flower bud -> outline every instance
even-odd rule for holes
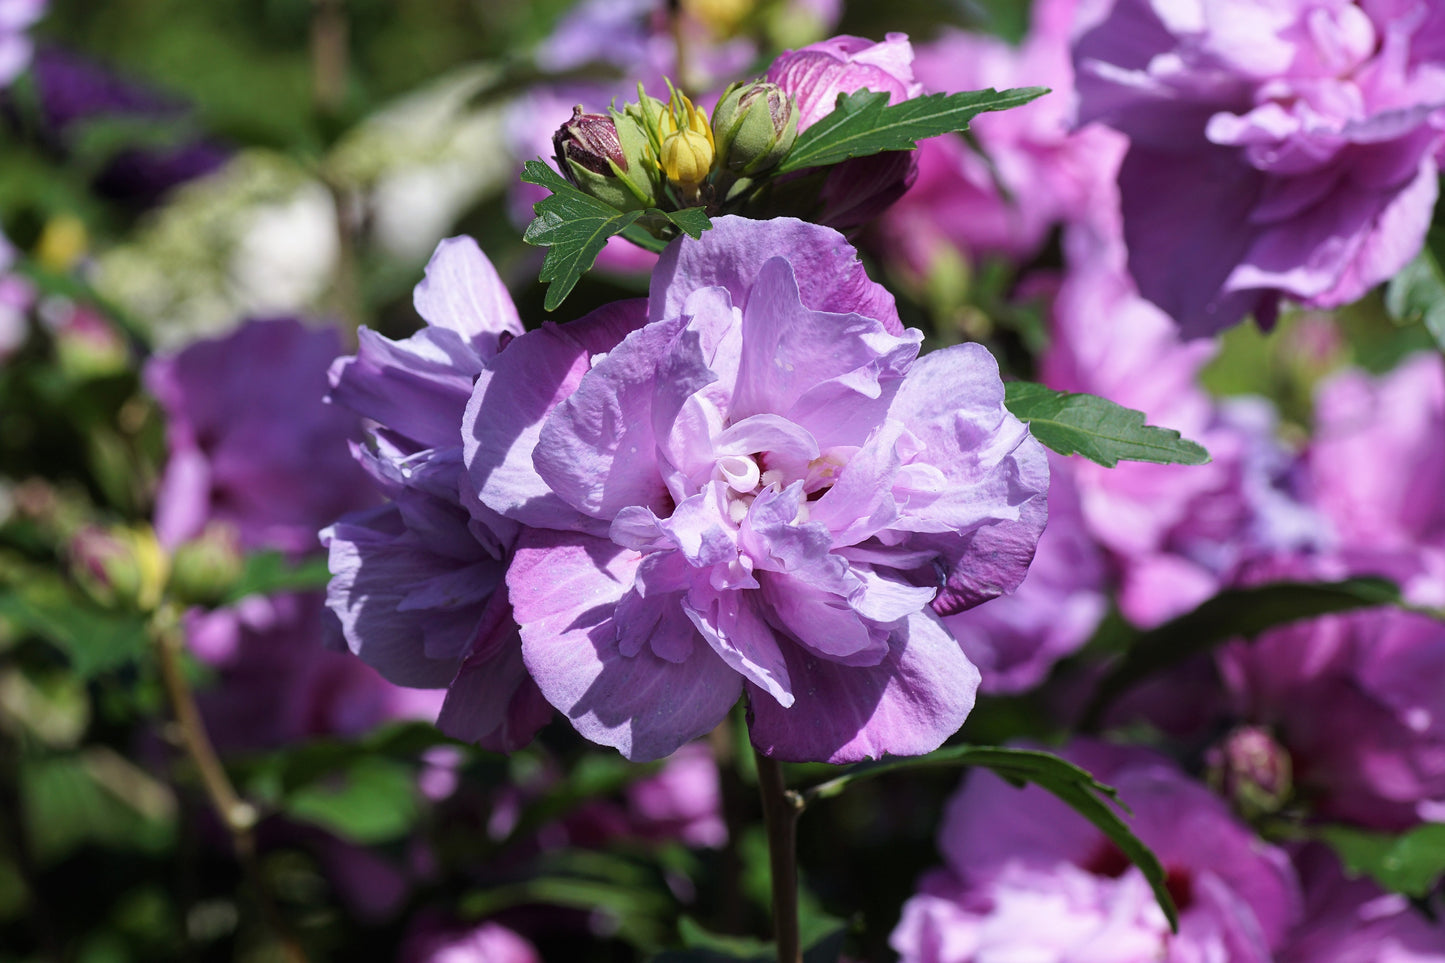
[[[581,105],[576,105],[571,119],[559,128],[553,139],[557,164],[562,173],[582,191],[621,210],[632,210],[655,205],[656,193],[643,165],[629,159],[623,135],[619,125],[633,122],[624,117],[584,113]]]
[[[695,194],[710,172],[715,154],[707,138],[693,130],[687,129],[669,134],[664,141],[662,151],[662,167],[669,181],[683,190],[685,194]]]
[[[797,135],[798,115],[795,101],[777,85],[763,80],[745,84],[735,84],[727,90],[714,112],[712,126],[717,153],[724,167],[735,174],[750,176],[767,171],[782,161],[792,147]]]
[[[172,595],[183,604],[216,605],[223,601],[239,581],[243,573],[244,563],[238,534],[234,526],[222,523],[210,523],[199,536],[179,545],[173,554],[169,588]]]
[[[71,540],[69,547],[72,575],[91,597],[106,607],[121,606],[149,611],[159,604],[169,567],[168,559],[152,531],[147,528],[110,527],[89,525],[80,529]]]
[[[1240,813],[1247,818],[1277,812],[1285,803],[1292,791],[1292,767],[1289,755],[1265,728],[1254,726],[1243,726],[1232,731],[1221,745],[1213,748],[1208,755],[1210,779],[1219,791],[1233,802]]]

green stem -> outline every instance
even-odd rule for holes
[[[284,959],[289,963],[307,963],[307,957],[272,900],[259,865],[254,830],[258,817],[255,807],[241,798],[232,784],[209,737],[193,693],[184,672],[183,655],[185,644],[179,622],[179,614],[174,605],[162,604],[151,621],[151,641],[174,718],[176,737],[197,770],[204,791],[214,811],[230,834],[233,850],[252,889],[263,918],[278,940]]]
[[[804,807],[800,794],[786,789],[781,763],[755,749],[760,793],[769,848],[772,892],[772,903],[778,963],[801,963],[801,949],[798,910],[798,882],[796,848],[796,822]]]

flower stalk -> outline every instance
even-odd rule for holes
[[[185,645],[179,623],[179,612],[173,604],[161,604],[152,617],[150,627],[151,642],[174,719],[174,735],[196,768],[204,791],[214,811],[229,833],[235,855],[251,885],[264,920],[278,941],[284,959],[289,963],[307,963],[308,958],[272,900],[260,870],[254,833],[258,815],[256,808],[240,797],[230,780],[209,737],[193,693],[184,673],[182,655]]]
[[[757,770],[770,858],[772,905],[778,963],[801,963],[801,948],[798,909],[798,882],[796,848],[796,830],[798,818],[803,810],[803,800],[799,793],[787,789],[780,762],[755,750]]]

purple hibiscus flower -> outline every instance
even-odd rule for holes
[[[781,55],[770,65],[766,78],[797,100],[799,133],[835,110],[838,95],[865,89],[888,94],[890,105],[922,95],[924,87],[914,79],[912,68],[913,51],[905,34],[889,33],[881,44],[854,36],[838,36]],[[846,161],[828,170],[820,185],[805,187],[806,192],[817,191],[817,199],[808,198],[812,220],[846,231],[872,221],[902,196],[917,177],[918,166],[913,151],[894,151]],[[813,185],[804,173],[797,181]]]
[[[168,459],[156,498],[155,528],[163,544],[171,547],[200,534],[208,521],[232,526],[243,549],[272,548],[299,555],[315,549],[317,529],[343,513],[374,502],[363,474],[347,457],[346,444],[361,433],[357,417],[323,404],[327,370],[341,345],[335,329],[311,329],[292,319],[248,321],[226,337],[197,342],[174,354],[154,357],[145,367],[145,383],[167,415]]]
[[[754,743],[777,758],[841,762],[888,753],[926,753],[958,728],[971,707],[979,675],[930,609],[952,612],[1013,589],[1024,574],[1044,521],[1047,466],[1042,449],[1004,408],[996,363],[976,344],[917,357],[920,333],[902,330],[890,295],[869,280],[846,241],[829,229],[787,219],[762,222],[724,216],[698,241],[681,239],[668,248],[654,274],[645,317],[624,305],[564,327],[549,326],[518,338],[479,378],[463,424],[467,467],[481,504],[524,525],[506,581],[522,633],[523,660],[545,696],[587,737],[639,760],[660,757],[718,724],[743,691],[749,695]]]
[[[1316,619],[1268,632],[1253,643],[1233,643],[1219,652],[1218,661],[1230,703],[1239,716],[1268,728],[1290,754],[1298,795],[1321,817],[1398,831],[1423,820],[1445,820],[1445,625],[1428,617],[1391,609]]]
[[[1048,501],[1048,525],[1038,543],[1038,549],[1027,576],[1015,593],[943,619],[944,623],[982,673],[981,691],[992,693],[1019,693],[1039,684],[1058,660],[1076,651],[1087,642],[1108,609],[1106,555],[1085,528],[1068,458],[1050,455],[1051,480]]]
[[[1110,469],[1076,459],[1071,466],[1086,529],[1109,552],[1120,588],[1120,607],[1135,624],[1152,626],[1192,608],[1232,581],[1254,559],[1313,545],[1325,525],[1301,500],[1294,456],[1274,439],[1274,414],[1266,401],[1215,402],[1198,383],[1198,374],[1217,348],[1211,341],[1184,342],[1166,315],[1138,295],[1122,266],[1122,251],[1117,245],[1089,246],[1090,232],[1079,229],[1066,238],[1066,251],[1072,264],[1052,308],[1052,343],[1042,359],[1041,379],[1054,389],[1096,394],[1148,414],[1149,422],[1171,428],[1202,443],[1212,456],[1208,466],[1188,466],[1129,463]]]
[[[1306,914],[1277,959],[1284,963],[1445,963],[1445,922],[1427,919],[1401,894],[1384,892],[1366,879],[1346,879],[1335,856],[1321,843],[1304,847],[1294,860],[1304,888]]]
[[[1228,960],[1232,963],[1269,963],[1301,911],[1298,884],[1285,853],[1257,839],[1232,817],[1219,799],[1152,752],[1078,741],[1064,755],[1117,788],[1134,815],[1130,828],[1157,854],[1168,872],[1167,885],[1180,913],[1179,933],[1173,936],[1144,879],[1103,834],[1065,804],[1036,786],[1017,790],[988,772],[975,772],[950,802],[938,840],[947,867],[924,877],[918,894],[909,900],[891,942],[906,963],[970,963],[1006,959],[1051,960],[1060,963],[1190,963],[1201,960]]]
[[[1399,270],[1423,244],[1437,190],[1436,159],[1445,133],[1445,16],[1436,4],[1389,2],[1355,4],[1346,0],[1230,0],[1221,3],[1118,0],[1075,47],[1081,122],[1101,120],[1131,137],[1119,175],[1130,268],[1143,295],[1169,312],[1189,338],[1212,334],[1251,312],[1264,324],[1273,320],[1280,296],[1323,308],[1347,303]]]
[[[1322,384],[1316,396],[1315,435],[1307,456],[1312,500],[1338,533],[1337,553],[1351,571],[1384,575],[1399,581],[1412,602],[1445,606],[1445,450],[1439,442],[1445,435],[1445,367],[1437,353],[1415,355],[1386,375],[1373,377],[1357,370],[1343,371]]]
[[[249,598],[235,606],[208,612],[196,610],[187,613],[185,625],[190,650],[218,672],[217,684],[200,694],[199,701],[208,729],[219,748],[227,751],[272,748],[319,736],[356,736],[390,720],[404,719],[434,720],[441,703],[441,693],[393,686],[353,657],[327,649],[322,643],[328,617],[319,592]]]
[[[518,525],[469,500],[473,515],[464,504],[461,422],[474,383],[505,343],[524,330],[509,295],[492,265],[469,237],[442,241],[415,292],[415,306],[428,326],[405,340],[395,342],[363,327],[357,356],[339,359],[331,370],[331,401],[367,418],[374,425],[368,446],[356,446],[353,453],[387,501],[381,506],[344,517],[322,533],[333,575],[326,596],[351,650],[398,685],[449,689],[438,723],[447,734],[505,752],[526,744],[552,714],[522,665],[520,643],[502,579]]]
[[[45,14],[49,0],[0,0],[0,88],[7,86],[29,65],[33,50],[33,45],[27,34],[28,29]]]
[[[89,124],[123,119],[168,130],[165,144],[139,145],[117,151],[97,173],[93,185],[101,195],[142,206],[154,204],[171,188],[219,169],[230,157],[232,151],[199,133],[192,108],[180,99],[121,76],[84,56],[52,47],[43,47],[35,57],[34,74],[43,135],[50,146],[63,154],[71,152]]]
[[[1051,94],[1024,106],[975,118],[968,127],[981,152],[957,137],[938,137],[918,144],[919,179],[883,219],[891,256],[903,259],[916,273],[926,274],[941,243],[975,256],[994,253],[1025,261],[1039,251],[1056,225],[1118,217],[1109,209],[1119,203],[1113,181],[1128,141],[1116,132],[1096,123],[1074,130],[1072,94],[1074,80],[1069,48],[1077,0],[1040,0],[1032,5],[1032,29],[1019,48],[987,35],[950,31],[918,49],[913,71],[928,90],[953,91],[1038,85],[1051,88]]]

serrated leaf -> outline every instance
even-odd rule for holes
[[[776,174],[839,163],[844,160],[888,151],[913,149],[919,140],[966,129],[969,121],[979,113],[1002,110],[1025,104],[1048,92],[1048,88],[1030,87],[998,91],[990,89],[947,94],[939,93],[919,97],[889,106],[887,93],[862,90],[849,94],[840,94],[834,110],[799,134],[791,151],[775,170]]]
[[[1445,876],[1445,825],[1436,823],[1421,826],[1397,836],[1372,832],[1344,826],[1325,826],[1319,833],[1333,848],[1351,876],[1369,875],[1385,889],[1416,898],[1426,897]]]
[[[1445,271],[1427,246],[1389,282],[1385,292],[1385,306],[1391,317],[1401,323],[1423,323],[1441,349],[1445,351]]]
[[[806,804],[838,795],[856,780],[898,770],[947,766],[979,766],[990,770],[1015,785],[1032,783],[1054,794],[1102,832],[1141,870],[1172,927],[1177,931],[1178,921],[1176,908],[1166,887],[1163,867],[1150,849],[1131,832],[1123,820],[1104,800],[1120,805],[1116,790],[1100,782],[1084,769],[1046,751],[964,745],[942,748],[924,756],[891,758],[858,764],[840,776],[804,791],[802,795]]]
[[[535,217],[524,233],[524,242],[548,248],[539,279],[548,283],[544,306],[549,312],[559,307],[581,278],[592,266],[610,237],[623,233],[636,241],[638,230],[629,230],[641,217],[661,217],[694,238],[710,227],[710,221],[702,207],[672,212],[653,209],[622,212],[602,201],[578,190],[542,160],[526,162],[521,180],[545,188],[552,194],[534,205]]]
[[[1085,730],[1094,728],[1109,704],[1139,681],[1231,638],[1251,638],[1269,629],[1311,617],[1400,603],[1399,588],[1384,579],[1364,577],[1324,583],[1280,582],[1251,587],[1227,589],[1192,610],[1146,632],[1139,633],[1128,643],[1124,656],[1100,682],[1081,719]]]
[[[1039,384],[1028,382],[1010,382],[1005,385],[1005,403],[1010,412],[1029,425],[1031,433],[1045,446],[1062,455],[1079,454],[1106,467],[1113,467],[1121,460],[1140,461],[1164,464],[1200,465],[1210,461],[1209,453],[1198,443],[1182,438],[1178,431],[1145,424],[1145,414],[1094,395],[1055,391]]]

